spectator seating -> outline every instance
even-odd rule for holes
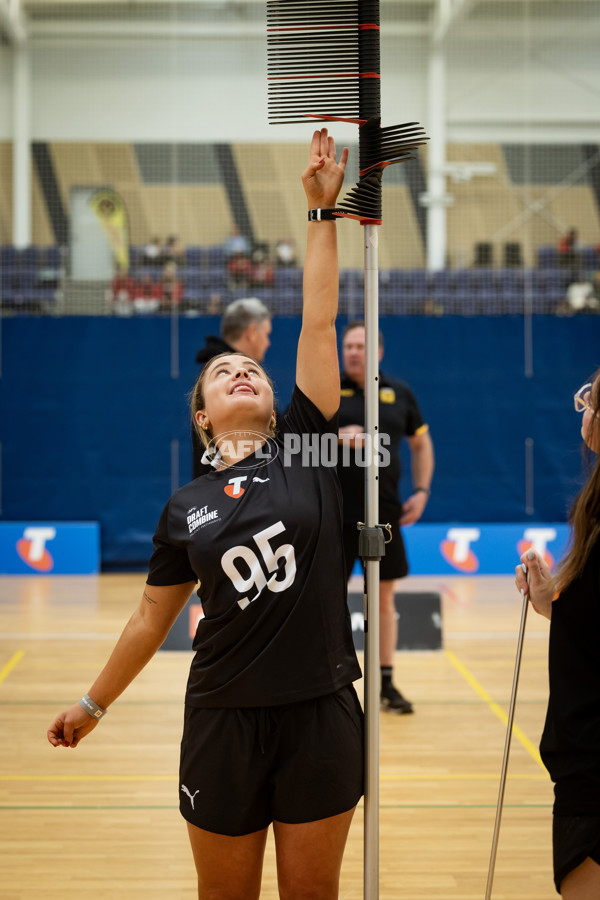
[[[600,269],[600,255],[598,247],[584,246],[579,249],[579,268],[584,271],[595,271]],[[556,247],[552,246],[540,246],[537,251],[537,258],[538,268],[543,269],[551,269],[560,267],[560,255]]]
[[[379,275],[379,300],[381,315],[515,315],[530,311],[536,314],[555,314],[564,303],[567,288],[573,277],[570,267],[560,265],[555,247],[540,247],[538,253],[539,266],[535,268],[508,267],[504,268],[478,267],[443,270],[431,273],[423,269],[381,268]],[[178,278],[185,286],[180,310],[202,313],[225,305],[238,297],[251,295],[261,297],[275,314],[288,315],[299,314],[302,303],[302,268],[275,267],[273,287],[233,287],[228,279],[222,246],[188,246],[185,251],[185,263],[178,267]],[[55,311],[55,302],[64,276],[63,251],[58,247],[28,247],[21,250],[6,244],[0,248],[0,301],[3,309],[26,313]],[[342,268],[340,272],[340,312],[352,316],[362,315],[364,295],[364,272],[362,268]],[[149,279],[154,283],[163,277],[162,266],[141,265],[142,248],[131,247],[131,277],[136,280]],[[585,272],[595,271],[600,265],[596,248],[583,248],[581,252]]]
[[[28,313],[47,312],[54,306],[64,274],[62,248],[55,246],[46,247],[34,245],[20,249],[10,245],[2,245],[0,249],[0,303],[3,310]]]

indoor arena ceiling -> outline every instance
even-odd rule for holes
[[[0,33],[9,43],[19,43],[29,38],[131,38],[175,37],[186,39],[205,37],[247,37],[264,34],[265,0],[0,0]],[[591,6],[599,6],[598,0],[380,0],[382,23],[388,36],[414,36],[442,39],[458,28],[476,29],[487,37],[496,27],[520,29],[526,20],[529,25],[543,22],[545,27],[556,30],[556,35],[576,32],[578,20],[586,23],[585,28],[579,27],[579,35],[584,41],[592,37],[589,31]]]

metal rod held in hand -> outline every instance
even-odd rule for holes
[[[487,883],[485,896],[485,900],[490,900],[494,874],[505,789],[513,725],[520,668],[529,598],[528,594],[522,591],[523,603],[514,674],[509,710],[506,736],[495,821]]]

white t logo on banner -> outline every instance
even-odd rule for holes
[[[56,538],[56,529],[52,527],[31,526],[24,529],[23,537],[30,542],[30,546],[29,559],[33,562],[41,560],[44,554],[46,542]]]
[[[454,561],[458,563],[465,562],[468,558],[471,542],[479,541],[480,535],[480,530],[475,528],[450,528],[447,533],[447,538],[455,544]]]
[[[556,540],[557,534],[556,529],[547,527],[534,527],[528,528],[524,531],[524,539],[531,542],[533,549],[544,559],[548,543]]]

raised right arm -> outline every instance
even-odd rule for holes
[[[336,225],[334,221],[308,222],[307,246],[303,274],[303,303],[302,326],[298,345],[296,379],[298,386],[328,421],[339,409],[339,387],[340,381],[335,322],[338,308],[339,276]],[[344,148],[337,164],[335,142],[324,128],[314,132],[311,144],[309,163],[302,176],[302,180],[307,199],[308,208],[334,208],[342,185],[349,149]]]

